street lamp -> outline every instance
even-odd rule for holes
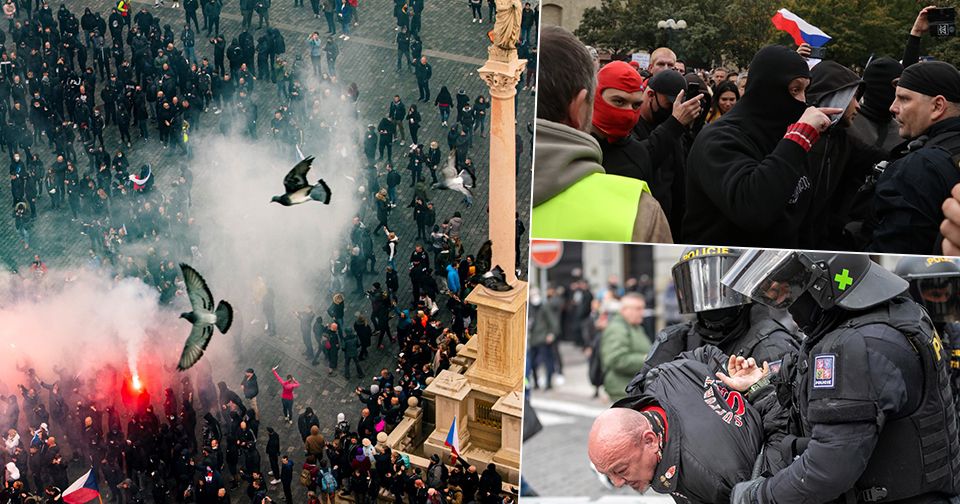
[[[686,21],[682,19],[678,20],[674,20],[672,17],[666,20],[661,20],[657,22],[657,28],[660,29],[665,30],[667,34],[667,47],[672,49],[672,34],[674,30],[684,30],[688,27]]]

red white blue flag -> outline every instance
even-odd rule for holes
[[[798,46],[804,43],[806,43],[813,47],[821,47],[831,40],[831,37],[818,28],[808,23],[798,16],[787,9],[782,8],[773,16],[772,21],[775,27],[779,30],[784,31],[791,35],[794,41]]]
[[[454,457],[460,457],[460,449],[459,438],[457,430],[457,421],[455,415],[451,425],[446,439],[444,443],[445,446],[450,447],[452,453]]]
[[[96,478],[91,469],[68,487],[61,495],[61,499],[68,504],[84,504],[94,499],[100,499],[100,494]]]

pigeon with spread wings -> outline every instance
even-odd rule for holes
[[[222,333],[226,333],[230,328],[233,317],[233,309],[227,301],[221,300],[214,311],[214,299],[210,290],[202,276],[189,265],[181,263],[180,267],[183,275],[187,293],[192,308],[191,312],[182,313],[180,317],[190,322],[193,326],[190,334],[186,342],[177,367],[178,371],[184,371],[194,365],[202,356],[213,334],[214,325]]]
[[[271,202],[279,203],[284,206],[289,206],[303,203],[313,200],[329,204],[331,196],[331,190],[324,180],[320,179],[316,185],[309,185],[306,176],[311,167],[314,157],[310,156],[302,160],[289,171],[284,180],[285,193],[272,198]]]

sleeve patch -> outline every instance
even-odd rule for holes
[[[813,385],[813,389],[834,389],[836,382],[835,378],[836,368],[836,358],[835,354],[820,354],[815,356],[814,362]]]

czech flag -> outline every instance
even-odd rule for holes
[[[798,16],[787,9],[782,8],[772,17],[772,22],[777,29],[789,33],[798,46],[805,42],[813,47],[820,47],[830,41],[831,37],[818,28],[808,23]]]
[[[93,474],[91,469],[68,487],[61,495],[61,499],[68,504],[84,504],[94,499],[100,499],[101,496],[98,487],[95,474]]]
[[[456,417],[455,415],[449,430],[448,435],[444,443],[445,446],[450,447],[454,460],[460,456],[460,448]]]

